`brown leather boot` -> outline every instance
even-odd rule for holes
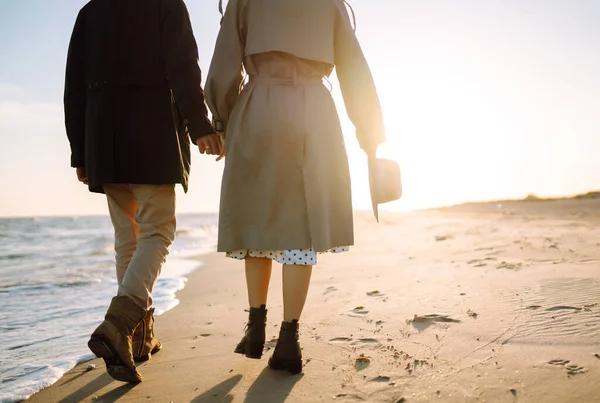
[[[155,354],[161,350],[162,346],[161,342],[154,337],[153,324],[154,326],[154,308],[150,308],[146,313],[145,316],[135,329],[132,339],[132,348],[134,360],[136,362],[143,362],[149,360],[153,354]]]
[[[137,383],[143,380],[135,365],[132,352],[132,336],[136,327],[142,320],[146,314],[146,310],[127,297],[123,296],[118,296],[113,298],[106,314],[105,319],[93,333],[88,343],[90,350],[98,357],[104,359],[109,375],[117,381]]]

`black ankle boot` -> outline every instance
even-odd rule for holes
[[[290,322],[283,321],[281,325],[279,336],[273,355],[269,360],[269,365],[272,369],[279,370],[286,370],[294,375],[302,372],[302,355],[300,346],[298,340],[298,320],[294,320]]]
[[[249,317],[244,336],[237,346],[234,351],[235,353],[242,354],[249,358],[260,359],[263,352],[265,341],[266,316],[267,312],[265,304],[258,308],[250,308]]]

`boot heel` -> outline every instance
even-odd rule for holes
[[[93,353],[99,358],[103,359],[105,363],[107,371],[112,378],[118,381],[132,383],[138,383],[142,381],[142,378],[135,368],[130,368],[124,365],[106,342],[101,338],[93,335],[88,342],[88,346]]]
[[[149,360],[150,360],[152,354],[148,353],[150,354],[142,355],[134,357],[134,362],[138,363],[139,362],[145,362]]]
[[[264,348],[264,344],[259,342],[260,343],[251,343],[246,345],[245,357],[255,359],[260,359],[262,356]]]
[[[103,358],[116,359],[116,357],[108,345],[100,338],[96,336],[92,336],[88,342],[88,346],[91,351],[99,358]]]
[[[302,359],[284,359],[282,360],[271,358],[268,363],[268,364],[271,369],[278,370],[287,370],[290,374],[294,375],[298,374],[302,372]]]

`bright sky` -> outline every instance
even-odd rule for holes
[[[402,0],[351,0],[357,14],[359,39],[373,71],[384,110],[388,138],[379,155],[397,160],[403,168],[404,197],[386,207],[393,209],[423,208],[467,201],[519,197],[532,193],[546,196],[572,194],[600,188],[600,2],[593,0],[454,0],[450,1]],[[0,0],[0,207],[0,216],[106,214],[104,197],[88,193],[86,187],[78,183],[69,164],[69,149],[63,126],[62,99],[64,65],[69,38],[77,12],[87,2],[82,0]],[[178,197],[179,212],[217,211],[222,164],[194,153],[190,193]],[[202,71],[206,75],[218,29],[217,0],[187,0],[199,47]],[[358,147],[336,85],[333,94],[340,108],[352,170],[355,208],[369,208],[366,163]]]

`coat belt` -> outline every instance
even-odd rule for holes
[[[253,82],[261,84],[282,85],[295,86],[293,87],[302,86],[308,86],[319,85],[323,84],[322,77],[295,76],[287,78],[277,77],[272,77],[260,75],[250,75],[249,80],[250,84]]]

